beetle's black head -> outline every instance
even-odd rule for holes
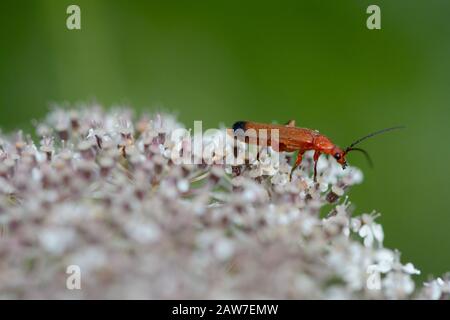
[[[248,122],[244,121],[238,121],[233,124],[233,131],[236,131],[240,129],[244,131],[246,130],[246,123]]]

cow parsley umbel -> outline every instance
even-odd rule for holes
[[[306,154],[301,171],[297,170],[290,182],[291,154],[278,154],[280,161],[275,164],[263,156],[239,165],[222,164],[224,159],[245,146],[241,141],[236,146],[226,145],[221,152],[209,152],[199,164],[175,163],[173,154],[183,155],[192,147],[190,135],[174,137],[173,132],[183,126],[168,114],[143,115],[137,120],[129,109],[106,111],[96,105],[75,110],[55,109],[37,128],[38,139],[34,140],[21,132],[0,136],[0,298],[7,298],[259,298],[323,298],[327,299],[376,298],[448,299],[450,292],[450,280],[447,275],[429,282],[417,289],[412,277],[420,272],[410,263],[402,264],[400,252],[383,247],[383,229],[377,221],[378,213],[366,213],[353,217],[350,202],[345,194],[349,188],[362,182],[362,172],[353,166],[344,171],[331,159],[321,158],[318,167],[320,174],[317,185],[311,178],[312,156]],[[67,290],[67,267],[71,265],[79,266],[81,273],[81,290]],[[202,146],[208,151],[221,137],[221,133],[202,136]]]

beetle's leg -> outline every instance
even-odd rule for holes
[[[286,124],[285,126],[288,127],[295,127],[296,123],[296,121],[294,120],[289,120]]]
[[[313,158],[314,162],[314,182],[317,182],[317,165],[319,158],[321,154],[319,151],[315,151]]]
[[[299,151],[294,165],[292,169],[291,170],[290,175],[289,177],[291,181],[292,179],[292,175],[295,169],[301,164],[304,151]]]

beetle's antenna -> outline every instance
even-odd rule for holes
[[[365,156],[370,166],[371,167],[373,168],[374,166],[372,161],[371,158],[366,150],[359,148],[352,148],[350,147],[346,149],[345,153],[347,153],[351,151],[358,151],[362,152]]]
[[[380,130],[369,134],[363,137],[358,139],[352,143],[348,148],[347,146],[346,152],[349,151],[356,145],[364,140],[365,140],[379,134],[394,130],[404,128],[404,126],[395,126],[397,127],[392,127]],[[355,150],[354,148],[353,150]]]

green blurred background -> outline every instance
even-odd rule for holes
[[[376,168],[371,170],[360,155],[352,155],[349,161],[365,171],[365,182],[350,192],[357,213],[379,210],[386,234],[386,245],[401,250],[404,262],[412,261],[423,271],[422,280],[429,274],[438,275],[450,269],[450,219],[448,202],[450,110],[450,0],[406,1],[368,1],[362,0],[330,1],[141,1],[121,0],[31,1],[3,0],[0,9],[0,125],[5,132],[20,128],[31,129],[30,120],[44,116],[51,102],[97,101],[106,105],[128,104],[139,110],[161,108],[177,112],[184,123],[191,127],[194,120],[204,120],[204,128],[232,123],[236,120],[251,120],[264,122],[297,120],[298,125],[318,129],[342,146],[371,131],[398,124],[406,125],[408,129],[365,141],[364,146],[371,152]],[[82,31],[69,31],[66,27],[66,6],[76,3],[81,7]],[[368,30],[366,9],[369,4],[379,4],[382,14],[382,30]]]

